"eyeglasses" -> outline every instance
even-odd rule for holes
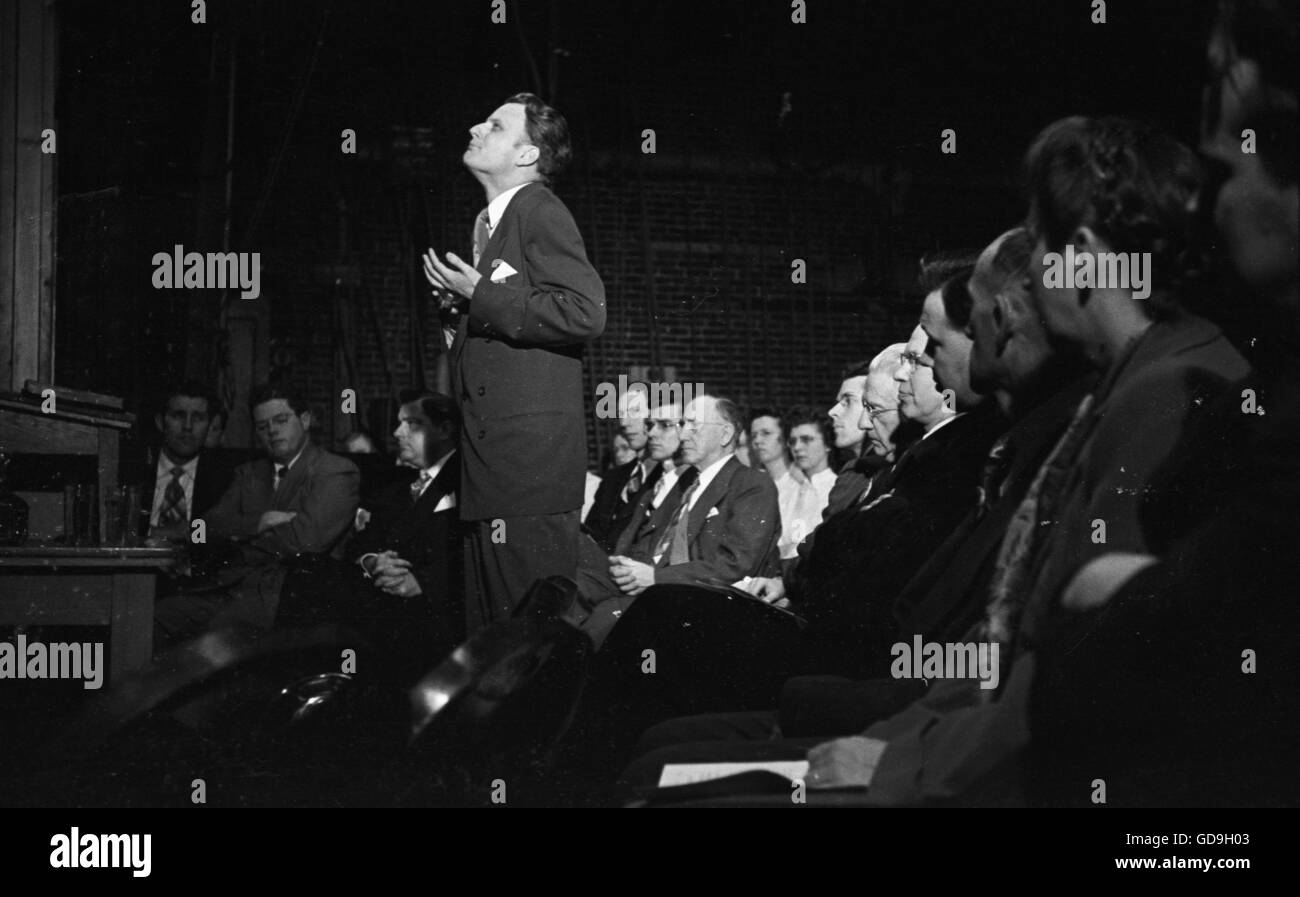
[[[713,421],[679,420],[676,424],[678,430],[683,432],[696,430],[705,425],[718,425],[724,423],[720,421]]]
[[[264,434],[269,432],[272,421],[276,426],[285,426],[291,419],[294,415],[287,413],[281,413],[272,417],[269,421],[265,420],[257,422],[254,429],[260,434]]]
[[[899,409],[896,407],[873,409],[868,405],[866,409],[870,419],[874,422],[876,418],[890,412],[895,412]]]

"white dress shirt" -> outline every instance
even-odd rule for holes
[[[149,526],[156,528],[159,524],[159,517],[164,505],[165,492],[173,477],[172,470],[179,465],[183,471],[180,478],[185,498],[185,518],[187,522],[193,517],[193,498],[196,473],[199,456],[197,455],[183,464],[176,464],[164,452],[160,450],[156,467],[156,479]]]

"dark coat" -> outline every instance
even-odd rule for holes
[[[463,412],[461,515],[465,521],[552,514],[580,509],[584,498],[586,454],[582,359],[584,344],[602,335],[606,318],[604,285],[588,260],[582,239],[568,209],[548,188],[535,182],[514,194],[479,259],[480,280],[454,338],[449,359],[453,393]]]

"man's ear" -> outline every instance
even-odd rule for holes
[[[305,430],[310,432],[312,421],[312,413],[309,411],[305,411],[299,415],[300,420]]]
[[[999,292],[995,297],[993,316],[995,327],[995,357],[1001,355],[1012,336],[1017,309],[1015,305],[1005,292]]]
[[[516,165],[520,167],[529,167],[537,164],[540,157],[540,150],[534,145],[530,144],[526,144],[521,147],[521,151],[517,157]]]

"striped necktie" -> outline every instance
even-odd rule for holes
[[[476,220],[473,235],[473,263],[476,268],[483,253],[486,248],[490,235],[489,230],[490,220],[488,210],[485,206]]]
[[[676,565],[689,561],[689,521],[690,503],[700,483],[697,477],[687,489],[665,533],[655,554],[656,562],[667,552],[669,559],[669,565]]]

